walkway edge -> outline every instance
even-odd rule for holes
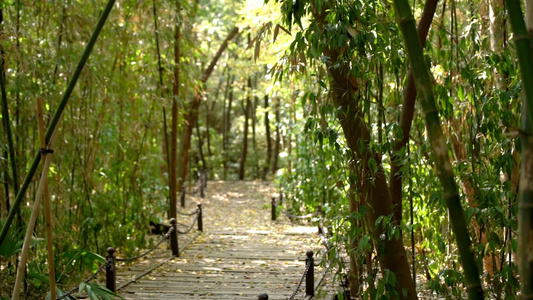
[[[164,264],[173,259],[177,257],[173,255],[146,271],[137,276],[133,279],[120,285],[121,286],[117,287],[116,291],[119,291],[124,288],[135,282],[148,274],[149,274]],[[185,248],[195,240],[202,232],[198,232],[180,249],[179,250],[180,253],[185,250]]]

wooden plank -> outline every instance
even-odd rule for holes
[[[177,299],[181,300],[198,299],[236,300],[245,299],[257,299],[257,295],[267,291],[270,300],[286,299],[293,293],[299,282],[305,268],[306,250],[311,249],[317,252],[320,248],[316,227],[295,225],[284,221],[270,222],[268,213],[262,212],[265,202],[270,200],[266,196],[262,202],[254,199],[257,195],[246,197],[247,190],[242,195],[238,193],[212,198],[204,203],[204,226],[208,231],[196,239],[181,255],[120,291],[120,295],[129,300],[146,299]],[[168,249],[163,249],[150,258],[131,265],[119,264],[117,276],[119,284],[130,280],[148,268],[168,257]],[[260,226],[247,226],[247,222],[241,220],[242,215],[259,219]],[[321,267],[315,267],[315,273],[321,272]],[[228,210],[235,214],[230,217],[226,214]]]

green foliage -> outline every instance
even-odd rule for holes
[[[360,197],[365,180],[371,184],[381,165],[388,178],[395,158],[402,164],[403,221],[396,225],[390,216],[382,216],[375,225],[384,227],[389,237],[402,238],[409,252],[413,229],[418,272],[430,278],[428,287],[440,296],[459,297],[464,288],[462,270],[455,265],[458,256],[433,161],[421,112],[416,110],[411,132],[401,132],[400,117],[409,64],[390,3],[378,1],[277,0],[262,6],[247,2],[201,0],[196,3],[181,1],[180,20],[184,27],[181,43],[181,88],[179,125],[183,127],[188,100],[204,89],[199,114],[199,135],[195,132],[190,156],[192,177],[200,167],[208,167],[210,179],[236,179],[243,138],[244,113],[241,104],[248,94],[252,98],[256,138],[249,138],[251,153],[246,161],[247,179],[274,178],[286,197],[285,208],[303,216],[322,207],[324,221],[334,229],[331,257],[342,273],[348,269],[346,254],[352,254],[360,265],[369,257],[370,269],[377,270],[380,250],[368,229],[368,206]],[[163,85],[159,81],[151,1],[124,1],[115,6],[66,109],[50,172],[50,187],[55,224],[54,241],[57,282],[68,287],[99,267],[105,248],[112,246],[128,257],[151,243],[147,236],[149,220],[166,220],[168,189],[163,124],[163,108],[168,122],[174,61],[173,50],[176,2],[156,1]],[[469,229],[480,268],[486,256],[498,257],[492,275],[484,268],[485,283],[495,298],[513,297],[518,291],[517,268],[514,259],[517,249],[517,171],[521,144],[514,137],[519,124],[521,82],[516,65],[515,49],[503,42],[501,49],[492,49],[484,1],[454,1],[455,9],[439,7],[426,46],[426,62],[431,68],[439,114],[446,120],[443,126]],[[43,96],[47,115],[54,113],[101,8],[95,1],[43,1],[33,6],[19,6],[13,1],[4,3],[3,49],[6,54],[6,88],[20,176],[24,175],[39,146],[34,98]],[[357,87],[357,105],[370,132],[368,143],[358,142],[358,151],[373,151],[377,156],[363,162],[351,154],[338,119],[341,110],[332,103],[325,50],[338,49],[341,53],[333,69],[348,69]],[[360,272],[365,298],[393,299],[395,275],[385,270],[381,275]],[[204,87],[198,88],[199,76],[230,29],[237,24],[242,32],[230,45]],[[0,131],[0,202],[14,199],[11,174],[3,172],[9,168],[4,127]],[[44,243],[34,244],[31,284],[47,286]],[[21,247],[22,237],[13,229],[0,247],[1,266],[12,260]],[[272,171],[273,159],[266,158],[267,138],[276,145],[276,128],[280,134],[278,170]],[[100,298],[110,295],[86,284],[80,287]],[[410,143],[395,153],[396,145],[404,135],[410,135]],[[30,191],[21,211],[23,221],[29,217]],[[39,219],[36,236],[44,236],[43,220]],[[413,8],[417,19],[422,9],[422,0]],[[257,78],[252,89],[246,86],[247,78]],[[414,215],[411,223],[408,201],[413,201]],[[268,111],[270,138],[263,121]],[[361,178],[363,168],[370,170],[370,178]],[[269,108],[262,105],[265,94],[269,95]],[[318,27],[318,17],[326,20],[324,28]],[[325,16],[314,14],[326,6]],[[350,196],[357,207],[350,212]]]
[[[296,211],[311,211],[319,204],[325,204],[326,218],[334,225],[334,239],[348,249],[351,238],[359,241],[353,253],[363,254],[374,250],[371,239],[359,226],[365,222],[365,209],[355,190],[359,211],[351,214],[347,213],[350,182],[362,182],[357,174],[349,175],[348,162],[352,159],[337,120],[337,110],[328,98],[325,48],[340,49],[341,56],[331,68],[347,68],[359,84],[358,98],[371,133],[368,147],[379,153],[385,172],[389,172],[395,143],[405,134],[411,135],[410,154],[404,146],[397,154],[403,163],[403,224],[397,228],[383,217],[377,222],[388,229],[388,234],[397,237],[401,234],[409,241],[407,233],[414,229],[416,253],[420,261],[417,265],[427,265],[427,276],[432,277],[430,286],[436,294],[458,296],[463,289],[462,272],[451,267],[458,257],[442,195],[432,163],[431,155],[423,120],[415,116],[411,133],[403,133],[399,125],[402,97],[402,86],[406,85],[407,65],[400,34],[388,5],[378,1],[353,1],[333,4],[329,1],[279,1],[283,23],[296,26],[292,30],[293,39],[286,53],[285,64],[276,69],[275,80],[282,82],[294,77],[303,82],[296,107],[303,112],[305,125],[301,127],[297,143],[298,151],[293,154],[294,168],[280,177]],[[515,155],[520,146],[508,133],[518,128],[521,89],[513,49],[504,42],[500,51],[491,50],[486,16],[480,14],[485,4],[460,2],[453,8],[465,14],[438,11],[442,25],[430,31],[427,45],[426,60],[433,73],[439,112],[446,120],[444,125],[456,179],[459,183],[471,235],[480,261],[494,255],[498,260],[491,276],[485,274],[486,282],[495,297],[517,291],[516,266],[512,258],[516,253],[516,188],[517,178],[513,173],[519,165]],[[381,65],[384,71],[383,107],[381,112],[377,102],[380,93],[380,79],[378,70]],[[375,174],[378,162],[373,158],[365,162],[354,161],[358,171],[363,162]],[[414,201],[414,223],[407,221],[410,213],[405,201]],[[323,28],[316,26],[319,18],[324,18],[328,25]],[[324,6],[328,7],[325,15],[316,14]],[[341,270],[345,270],[342,260],[336,259]],[[421,3],[413,10],[418,14],[421,10]],[[373,274],[367,274],[369,282],[374,282]],[[359,151],[363,151],[364,145],[360,140]]]

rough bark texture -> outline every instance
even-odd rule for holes
[[[328,69],[330,77],[330,87],[332,99],[335,105],[340,108],[339,119],[349,147],[358,158],[362,165],[360,168],[363,172],[360,177],[365,179],[361,183],[361,201],[367,203],[368,207],[367,213],[368,223],[371,227],[375,223],[379,216],[393,215],[393,208],[389,188],[379,155],[369,150],[368,145],[370,137],[369,130],[363,119],[362,113],[354,96],[356,86],[353,79],[351,81],[348,71],[345,67],[333,68],[339,57],[339,51],[331,49],[325,49],[324,54],[328,59]],[[374,238],[378,243],[377,247],[381,271],[388,269],[396,275],[397,283],[396,290],[402,299],[418,299],[411,275],[406,252],[403,245],[403,239],[401,235],[399,239],[386,236],[381,225],[377,227],[369,229]],[[376,160],[378,167],[374,175],[369,169],[364,167],[367,161],[372,158]],[[403,289],[407,289],[407,297],[403,298]],[[360,140],[364,146],[362,150],[358,147]]]
[[[339,110],[338,117],[348,145],[359,164],[356,168],[360,172],[357,177],[361,179],[360,186],[361,193],[360,198],[361,205],[367,205],[367,222],[369,231],[377,243],[378,255],[381,271],[389,270],[395,274],[397,280],[396,291],[401,299],[417,299],[415,287],[411,274],[406,252],[403,245],[403,239],[401,234],[398,239],[388,236],[381,225],[375,227],[376,220],[381,216],[388,216],[393,214],[393,205],[389,188],[382,164],[380,155],[369,149],[370,134],[369,129],[363,118],[363,111],[355,97],[359,87],[357,78],[351,77],[347,66],[333,67],[339,60],[340,49],[325,48],[323,53],[327,58],[327,67],[328,71],[331,97],[335,105]],[[328,13],[325,4],[320,11],[313,11],[314,17],[320,26],[326,26],[325,19]],[[374,172],[367,168],[367,162],[373,158],[377,164],[377,170]],[[361,141],[364,147],[358,147]]]

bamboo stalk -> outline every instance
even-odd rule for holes
[[[47,175],[44,180],[44,192],[43,196],[44,198],[45,218],[46,228],[47,242],[48,260],[49,270],[50,292],[50,300],[56,300],[55,272],[55,267],[53,251],[52,227],[51,218],[52,220],[50,202]],[[42,149],[46,148],[45,138],[45,134],[44,115],[42,99],[41,97],[37,97],[38,116],[40,144]]]
[[[446,202],[457,243],[461,260],[465,275],[465,283],[469,299],[483,299],[483,293],[475,258],[473,252],[464,214],[448,153],[446,141],[442,131],[438,109],[435,103],[431,76],[418,37],[415,23],[408,0],[394,0],[397,21],[403,34],[405,44],[415,78],[416,87],[424,114],[432,151],[437,169],[437,174],[440,180],[443,191],[443,195]]]
[[[506,0],[506,7],[508,11],[510,21],[514,36],[513,38],[518,58],[519,66],[522,79],[522,87],[525,93],[525,98],[530,100],[526,102],[532,103],[533,99],[533,60],[530,47],[530,39],[524,20],[520,4],[520,0]],[[533,105],[526,105],[526,110],[528,118],[533,120]]]
[[[533,36],[533,1],[527,0],[526,3],[527,29],[524,21],[522,11],[520,7],[520,1],[506,0],[507,7],[514,35],[514,41],[517,52],[522,80],[522,87],[525,93],[522,99],[522,125],[521,127],[523,134],[521,138],[522,146],[522,160],[520,173],[519,196],[518,233],[518,256],[519,266],[518,266],[521,284],[521,299],[533,299],[533,257],[530,252],[533,246],[533,145],[531,138],[532,129],[531,126],[531,120],[533,120],[533,64],[531,42],[531,36]]]
[[[17,270],[17,274],[14,287],[12,296],[11,300],[18,300],[23,277],[26,273],[24,272],[28,255],[32,237],[35,224],[36,220],[38,216],[39,206],[42,198],[46,191],[45,191],[49,168],[51,163],[52,153],[43,153],[44,161],[43,167],[36,196],[32,210],[30,218],[26,231],[23,245],[19,263]],[[50,143],[46,149],[49,150],[53,149],[53,144],[56,134],[51,139]]]
[[[82,55],[74,73],[68,85],[60,103],[46,131],[45,140],[48,144],[51,138],[52,134],[55,130],[71,95],[75,87],[79,77],[103,27],[116,0],[109,0],[101,14],[97,24]],[[9,230],[15,215],[20,210],[20,205],[36,171],[41,159],[40,153],[36,153],[32,163],[19,191],[16,195],[15,201],[12,208],[0,233],[0,245],[2,245]]]
[[[16,163],[16,159],[13,140],[11,128],[11,123],[9,115],[7,100],[7,94],[5,85],[4,62],[4,51],[0,46],[0,87],[2,95],[2,112],[5,130],[7,136],[8,142],[8,148],[13,179],[13,185],[15,196],[18,192],[18,177]],[[4,24],[3,23],[3,11],[4,10],[0,9],[0,25]]]

